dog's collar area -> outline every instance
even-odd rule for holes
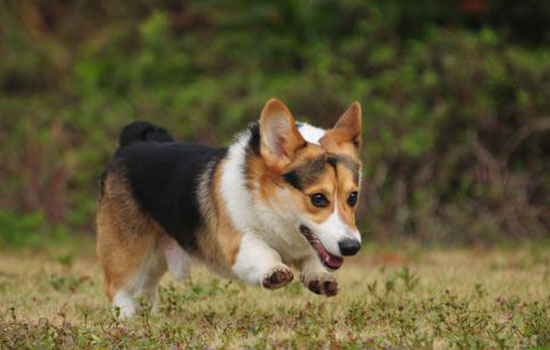
[[[308,242],[316,252],[319,258],[324,265],[328,268],[334,270],[338,269],[342,265],[343,261],[343,257],[336,256],[327,251],[327,250],[312,230],[308,226],[301,224],[299,229]]]

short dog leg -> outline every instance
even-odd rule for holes
[[[132,317],[135,313],[138,306],[137,302],[134,299],[131,294],[125,290],[121,290],[113,297],[113,306],[119,308],[120,312],[120,318],[127,318]]]
[[[231,270],[241,279],[253,284],[259,284],[265,288],[270,289],[278,289],[288,284],[293,278],[293,274],[289,267],[282,263],[282,259],[278,253],[270,247],[259,237],[250,234],[243,237],[237,258]]]
[[[160,249],[163,253],[168,267],[168,269],[175,280],[180,281],[189,278],[190,275],[191,259],[190,255],[186,252],[181,247],[174,239],[166,234],[162,234],[158,242]]]
[[[311,256],[304,260],[301,265],[301,273],[300,280],[308,289],[314,293],[321,295],[325,295],[329,297],[337,295],[339,289],[338,284],[334,276],[326,271],[316,256]]]
[[[116,293],[113,298],[113,306],[118,307],[122,318],[128,318],[132,316],[138,311],[139,307],[138,298],[145,298],[152,308],[152,312],[158,311],[158,294],[157,290],[159,281],[167,268],[164,257],[157,247],[151,246],[137,268],[132,274],[128,280]]]

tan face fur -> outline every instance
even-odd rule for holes
[[[361,115],[360,106],[356,101],[340,118],[334,128],[327,130],[317,144],[306,142],[296,127],[294,120],[288,109],[282,102],[272,99],[265,104],[260,120],[261,143],[260,147],[261,161],[256,164],[257,174],[261,174],[259,183],[261,199],[290,221],[294,220],[296,225],[304,224],[311,227],[325,246],[332,254],[339,255],[338,241],[346,237],[361,240],[355,222],[356,205],[349,201],[350,195],[359,193],[361,165],[359,156],[361,144]],[[326,199],[321,206],[313,204],[314,195],[322,195]],[[284,212],[293,211],[293,216]]]

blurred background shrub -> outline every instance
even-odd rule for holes
[[[64,234],[92,234],[97,180],[113,151],[121,127],[132,120],[150,120],[167,128],[177,137],[210,144],[229,144],[232,135],[258,116],[263,103],[274,95],[287,103],[297,118],[328,128],[354,99],[363,105],[365,184],[359,219],[366,239],[388,241],[413,238],[424,241],[466,244],[510,239],[550,237],[550,2],[530,0],[512,4],[502,0],[424,0],[413,2],[402,0],[237,1],[19,0],[0,3],[0,229],[0,243],[24,245]]]

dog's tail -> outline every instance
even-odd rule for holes
[[[131,144],[138,142],[157,142],[161,143],[174,141],[173,137],[163,128],[154,125],[148,122],[141,121],[137,121],[129,124],[124,127],[119,136],[119,141],[118,148],[115,153],[114,161],[110,163],[101,175],[99,181],[100,199],[102,198],[105,190],[105,182],[108,175],[112,170],[117,168],[116,158],[124,148]]]
[[[119,150],[133,143],[138,142],[167,142],[174,141],[173,137],[167,132],[164,128],[158,127],[148,122],[136,121],[124,127],[119,137]]]

